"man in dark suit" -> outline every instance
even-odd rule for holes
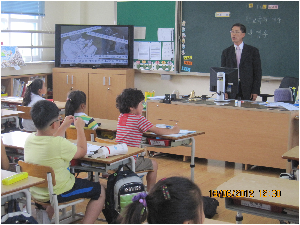
[[[224,98],[233,98],[238,99],[239,97],[243,100],[251,100],[255,101],[257,97],[260,92],[262,73],[261,66],[260,54],[258,49],[250,45],[244,44],[243,39],[246,33],[246,28],[244,25],[237,23],[232,26],[231,31],[231,38],[234,44],[224,50],[223,49],[221,60],[221,67],[239,68],[239,93],[235,96],[231,96],[226,93]],[[237,54],[240,50],[241,52],[240,62],[238,67],[237,63],[236,52]]]

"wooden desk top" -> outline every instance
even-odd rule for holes
[[[6,109],[1,109],[1,118],[9,117],[14,116],[18,116],[20,114],[25,113],[21,111],[17,111]]]
[[[23,99],[22,97],[18,97],[8,96],[10,97],[5,97],[1,98],[1,102],[9,103],[14,104],[22,104]]]
[[[4,146],[19,149],[24,149],[24,145],[27,138],[31,133],[27,132],[19,131],[12,131],[14,132],[5,133],[1,134],[2,139]]]
[[[1,98],[1,102],[9,103],[14,104],[21,105],[23,101],[23,97],[14,97],[11,96],[7,97]],[[64,109],[65,107],[65,103],[67,102],[54,101],[55,105],[56,104],[59,109]],[[47,100],[46,98],[45,100]]]
[[[296,160],[299,161],[299,146],[295,146],[295,147],[283,154],[282,157],[284,159],[292,160]]]
[[[116,120],[110,120],[106,119],[94,118],[94,119],[97,123],[101,123],[101,125],[96,129],[99,130],[105,130],[115,132],[117,132],[117,125],[118,121]]]
[[[17,182],[10,185],[3,185],[1,181],[1,196],[5,195],[21,190],[26,189],[28,188],[42,183],[46,181],[44,179],[30,176],[27,178]],[[1,170],[1,180],[5,178],[13,175],[18,173],[5,170]]]
[[[147,132],[143,133],[143,136],[147,137],[151,137],[155,138],[158,137],[164,139],[173,140],[177,140],[181,139],[188,138],[199,135],[205,134],[205,132],[201,131],[196,131],[195,133],[191,133],[184,135],[183,135],[179,137],[175,137],[164,135],[159,135],[149,132]]]
[[[299,181],[294,180],[290,180],[279,178],[256,175],[245,173],[241,173],[226,182],[218,186],[216,190],[231,190],[231,194],[233,194],[233,190],[248,190],[248,197],[239,197],[234,193],[235,197],[231,197],[236,199],[249,201],[268,204],[296,209],[299,209]],[[273,190],[277,190],[277,194],[279,191],[281,192],[280,197],[271,197],[276,194],[274,194]],[[266,190],[267,192],[263,198],[262,190]],[[254,191],[252,195],[250,195],[254,197],[249,197],[250,190]]]
[[[143,148],[133,147],[128,146],[128,153],[123,155],[112,156],[107,158],[90,158],[86,156],[82,159],[81,160],[94,162],[108,164],[115,163],[113,162],[119,161],[123,159],[128,158],[128,157],[136,155],[144,151],[144,149]],[[104,146],[104,143],[94,142],[89,141],[87,142],[93,145]],[[68,140],[72,142],[72,143],[76,143],[78,141],[74,140]],[[105,146],[108,146],[113,144],[106,144],[105,142]]]
[[[18,149],[24,149],[24,145],[27,138],[31,133],[24,132],[20,131],[13,131],[15,132],[6,133],[2,134],[2,137],[3,143],[6,147],[10,147]],[[86,156],[84,159],[86,161],[90,161],[100,163],[110,164],[128,157],[136,155],[144,151],[144,149],[143,148],[131,147],[128,146],[128,153],[125,155],[121,155],[109,157],[104,159],[102,158],[95,158],[97,159],[90,158]],[[103,143],[95,142],[88,141],[88,143],[95,145],[103,146],[104,144]],[[76,140],[69,140],[70,142],[75,143],[78,141]],[[106,146],[109,145],[113,145],[111,144],[105,144]]]

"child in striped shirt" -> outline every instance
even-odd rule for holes
[[[140,146],[143,133],[149,131],[161,135],[166,135],[179,133],[180,129],[176,126],[170,129],[166,128],[159,128],[155,126],[142,115],[144,95],[141,91],[136,89],[128,88],[123,91],[116,99],[116,105],[120,112],[118,120],[116,140],[119,143],[124,143],[132,147],[138,147]],[[147,181],[147,191],[149,192],[155,183],[156,183],[157,171],[158,166],[156,161],[151,159],[142,157],[138,157],[135,164],[136,166],[135,171],[149,170],[153,170],[152,172],[148,172],[146,179]]]

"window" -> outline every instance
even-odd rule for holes
[[[29,31],[36,31],[41,30],[40,26],[41,22],[41,17],[37,16],[26,15],[12,14],[1,14],[1,31],[2,29],[1,38],[1,44],[7,46],[18,46],[19,50],[25,61],[40,61],[42,54],[42,49],[38,48],[29,48],[29,46],[39,46],[43,44],[42,41],[41,34],[28,32]],[[5,30],[16,31],[25,31],[23,32],[5,32]],[[28,49],[23,47],[28,46]]]

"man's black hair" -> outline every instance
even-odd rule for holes
[[[34,124],[38,130],[42,130],[51,124],[49,123],[51,122],[59,116],[59,110],[55,103],[45,100],[40,100],[33,105],[30,112]]]
[[[133,108],[137,108],[140,102],[144,100],[145,97],[144,96],[143,92],[140,90],[135,89],[131,88],[127,88],[129,89],[124,89],[122,93],[116,98],[116,107],[119,109],[120,113],[129,113],[131,107]]]
[[[240,27],[240,29],[242,33],[246,33],[246,28],[243,24],[239,23],[237,23],[233,25],[232,26],[231,30],[234,26]]]

